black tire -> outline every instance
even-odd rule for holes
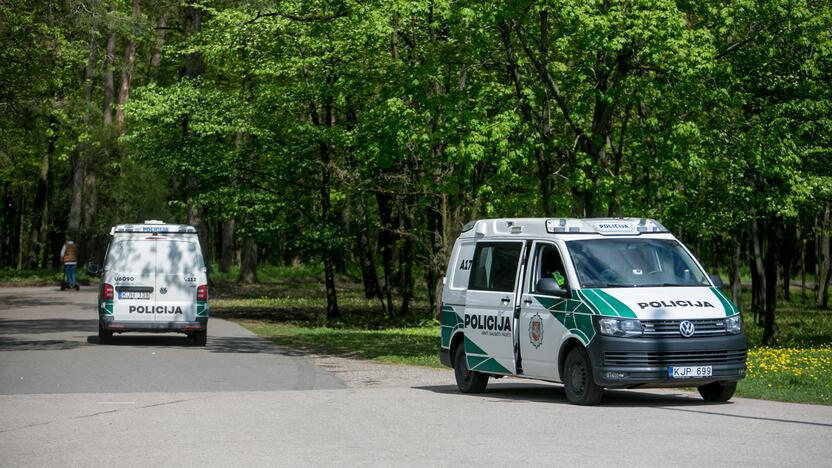
[[[580,405],[594,405],[599,403],[603,395],[603,387],[599,386],[595,383],[589,358],[585,350],[579,346],[571,350],[567,356],[564,365],[564,374],[562,379],[566,396],[570,403]]]
[[[724,383],[714,382],[709,384],[703,385],[698,387],[698,390],[703,399],[708,402],[726,402],[734,395],[737,383],[735,382]]]
[[[113,335],[113,331],[105,330],[99,321],[98,340],[98,344],[109,344],[111,341]]]
[[[207,342],[207,330],[200,331],[194,332],[190,335],[192,342],[194,346],[206,346]]]
[[[455,352],[454,359],[454,371],[456,382],[461,393],[484,393],[488,382],[489,376],[485,374],[475,371],[470,371],[467,364],[466,357],[463,345],[459,344]]]

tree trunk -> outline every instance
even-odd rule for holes
[[[783,227],[784,236],[783,237],[780,251],[781,257],[782,281],[784,292],[784,301],[791,302],[790,289],[790,284],[793,260],[794,258],[796,238],[796,224],[793,222],[788,222]]]
[[[157,81],[162,55],[162,49],[165,43],[167,26],[167,14],[161,14],[158,20],[156,31],[156,42],[152,47],[150,53],[150,57],[148,61],[148,81]]]
[[[321,142],[319,146],[321,161],[321,184],[320,188],[321,204],[321,221],[324,234],[323,258],[325,274],[325,284],[327,301],[326,314],[327,319],[334,319],[340,316],[337,300],[337,294],[335,282],[335,250],[333,245],[334,241],[331,237],[331,202],[330,191],[331,187],[330,172],[330,151],[327,143]],[[324,119],[323,126],[330,127],[334,126],[333,100],[330,96],[324,106]]]
[[[777,227],[775,218],[767,220],[767,240],[765,252],[765,304],[762,343],[769,346],[773,343],[775,330],[775,319],[777,279],[777,253],[778,244]]]
[[[354,204],[354,210],[358,222],[355,225],[356,245],[356,255],[360,264],[365,298],[369,299],[374,298],[378,298],[382,303],[382,307],[384,307],[384,300],[376,271],[375,261],[367,233],[369,222],[367,218],[364,197],[360,197]]]
[[[389,317],[394,318],[391,284],[394,284],[392,263],[394,258],[393,251],[393,245],[395,241],[391,232],[392,204],[391,195],[384,193],[376,192],[376,198],[381,226],[378,238],[379,250],[381,254],[384,278],[383,293],[387,301],[387,313]]]
[[[74,154],[70,200],[70,212],[68,221],[67,236],[74,240],[79,241],[78,237],[81,223],[81,216],[86,162],[89,157],[91,146],[87,135],[79,142],[78,151]],[[97,48],[94,35],[91,35],[89,46],[87,63],[85,69],[85,96],[86,106],[84,112],[85,131],[90,133],[92,124],[90,116],[93,93],[93,81],[95,76],[96,54]]]
[[[763,263],[763,235],[759,220],[756,219],[752,221],[752,251],[751,260],[752,282],[752,311],[754,319],[758,324],[762,324],[762,313],[764,306],[766,294],[765,275],[765,269]]]
[[[103,75],[104,87],[103,116],[103,123],[105,127],[111,125],[113,119],[112,115],[112,111],[114,96],[114,81],[113,77],[112,64],[115,57],[116,41],[116,37],[115,32],[111,32],[108,36],[104,61]]]
[[[124,54],[124,61],[118,95],[118,106],[116,110],[116,125],[120,132],[123,129],[125,118],[123,107],[128,100],[131,91],[136,42],[131,38],[125,43]],[[140,0],[133,0],[132,5],[132,17],[137,19],[140,15]]]
[[[221,236],[221,240],[219,270],[223,273],[227,273],[230,271],[233,259],[234,247],[234,234],[235,220],[230,220],[222,223]]]
[[[30,232],[29,251],[26,264],[28,268],[32,269],[39,266],[45,240],[45,231],[44,227],[47,223],[48,211],[48,181],[50,161],[50,157],[54,148],[53,139],[54,138],[50,137],[42,159],[41,167],[36,190],[32,216],[32,227]],[[50,118],[50,129],[52,126],[52,122],[54,118]]]
[[[822,213],[818,218],[817,224],[818,230],[816,237],[817,263],[817,284],[816,305],[824,308],[828,307],[829,286],[832,267],[832,245],[830,245],[830,235],[832,232],[832,204],[827,202]]]
[[[741,277],[740,271],[742,244],[741,234],[737,233],[734,239],[733,253],[732,258],[730,272],[730,284],[732,295],[732,299],[734,303],[740,311],[743,311],[743,299]]]
[[[399,262],[401,273],[401,280],[399,290],[401,298],[401,304],[399,312],[399,317],[404,317],[407,315],[410,301],[413,295],[414,284],[414,280],[412,272],[413,262],[413,241],[412,237],[413,227],[413,214],[411,208],[412,204],[404,201],[403,209],[400,211],[403,225],[404,239],[403,245],[399,252]]]
[[[257,282],[257,243],[251,238],[245,238],[242,243],[241,254],[241,261],[239,281],[245,284],[252,284]]]

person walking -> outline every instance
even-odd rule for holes
[[[78,289],[76,283],[76,276],[75,278],[77,263],[77,246],[73,240],[68,240],[62,248],[60,255],[64,265],[66,281],[66,287]]]

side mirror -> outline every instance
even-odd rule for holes
[[[86,272],[87,275],[91,277],[99,275],[101,271],[100,270],[100,266],[95,262],[90,261],[92,262],[88,262],[85,268]]]
[[[712,275],[709,277],[714,286],[719,289],[723,288],[725,285],[720,276],[718,275]]]
[[[555,296],[559,297],[568,298],[569,294],[568,289],[562,287],[558,285],[556,281],[552,278],[545,277],[540,279],[537,283],[535,288],[536,292],[547,295]]]

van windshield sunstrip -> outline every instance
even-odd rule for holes
[[[626,239],[598,239],[569,241],[566,244],[574,265],[581,287],[586,288],[670,287],[687,286],[709,286],[708,279],[684,248],[676,240],[634,238]]]

